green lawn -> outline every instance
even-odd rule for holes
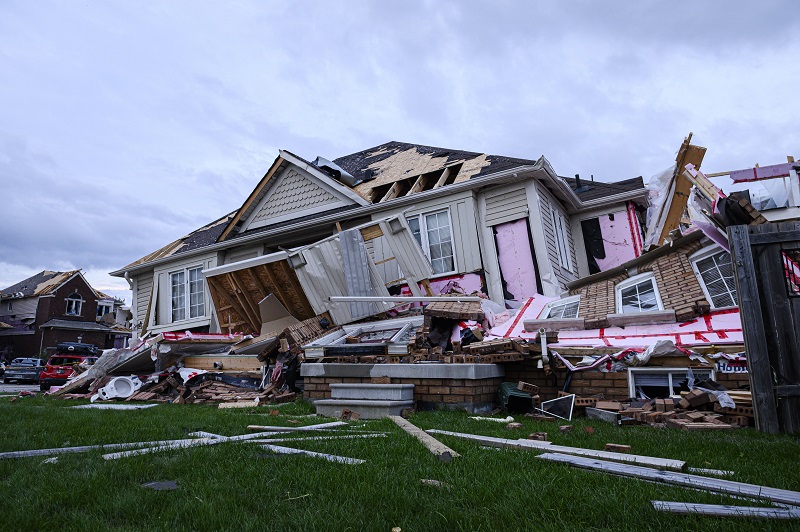
[[[484,450],[477,444],[439,435],[439,439],[463,455],[448,463],[441,462],[389,420],[353,422],[345,431],[387,431],[385,438],[295,442],[295,447],[367,460],[363,465],[345,465],[305,456],[275,455],[252,443],[230,443],[106,461],[100,451],[60,456],[56,464],[39,457],[0,461],[0,526],[4,530],[390,530],[396,526],[404,530],[697,530],[800,529],[800,521],[765,521],[737,518],[699,518],[658,513],[650,507],[650,499],[721,504],[757,505],[728,497],[579,470],[537,459],[532,451]],[[632,445],[634,453],[685,460],[692,467],[734,470],[733,480],[800,491],[800,439],[788,436],[767,436],[748,429],[700,434],[645,427],[616,427],[595,421],[574,420],[575,431],[560,435],[557,423],[535,422],[518,415],[525,428],[509,432],[499,423],[473,421],[464,413],[432,412],[415,414],[410,420],[420,427],[518,438],[537,431],[547,431],[553,443],[599,449],[608,442]],[[281,406],[282,416],[269,416],[269,407],[221,410],[207,405],[164,405],[137,411],[71,410],[79,402],[45,398],[0,399],[0,451],[184,438],[187,432],[201,430],[229,436],[247,433],[247,424],[291,426],[291,418],[310,425],[321,420],[303,416],[314,409],[303,402]],[[177,491],[156,491],[140,486],[152,481],[177,481]],[[423,485],[421,478],[446,482],[445,488]],[[582,428],[592,426],[592,435]]]

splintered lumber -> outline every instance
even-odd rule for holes
[[[700,515],[722,517],[750,517],[780,519],[796,519],[800,518],[800,509],[796,508],[780,508],[750,507],[727,505],[704,504],[666,501],[651,501],[655,510],[680,514],[691,515]]]
[[[39,449],[20,451],[13,451],[0,453],[0,459],[33,457],[85,452],[99,449],[100,450],[128,449],[160,445],[177,442],[188,442],[197,441],[194,439],[187,439],[185,440],[170,440],[146,442],[107,444],[83,446],[43,449]]]
[[[603,451],[556,445],[546,441],[538,441],[523,439],[514,440],[468,434],[432,429],[426,431],[431,433],[448,435],[479,442],[489,446],[528,450],[541,450],[557,456],[556,453],[602,458],[626,463],[639,464],[650,467],[680,471],[684,470],[685,462],[676,460],[632,454]]]
[[[437,456],[444,456],[448,452],[451,458],[459,457],[460,455],[428,434],[405,419],[399,416],[388,416],[391,420],[407,433],[417,439],[433,454]]]
[[[580,468],[601,471],[621,476],[637,478],[645,480],[700,489],[707,491],[767,500],[773,502],[794,505],[800,504],[800,492],[786,490],[707,477],[672,471],[661,471],[650,468],[626,464],[622,464],[589,458],[553,453],[543,453],[538,458],[567,464]]]
[[[322,453],[311,451],[278,446],[270,444],[264,444],[260,446],[274,452],[282,454],[301,454],[314,457],[322,458],[329,461],[354,465],[365,463],[366,461],[361,459],[357,459]]]

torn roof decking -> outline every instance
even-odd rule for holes
[[[638,195],[645,199],[647,192],[640,177],[614,183],[584,181],[578,189],[574,179],[558,177],[544,157],[534,160],[439,148],[392,141],[373,148],[335,159],[335,163],[357,179],[368,179],[352,188],[347,186],[323,169],[287,151],[283,150],[239,209],[110,274],[117,276],[168,260],[172,256],[204,248],[221,249],[256,239],[285,236],[293,232],[305,232],[310,225],[332,223],[345,219],[371,215],[380,212],[384,203],[392,200],[394,206],[412,203],[417,196],[421,201],[435,195],[519,179],[530,179],[537,175],[555,195],[565,202],[569,212],[592,207],[610,197],[630,199]],[[271,180],[290,164],[294,164],[324,179],[332,186],[356,199],[354,204],[246,231],[239,232],[239,227],[269,192]]]
[[[0,294],[3,298],[18,297],[28,297],[39,296],[49,294],[75,275],[81,270],[75,270],[64,272],[49,271],[45,270],[37,274],[4,289],[0,290]]]

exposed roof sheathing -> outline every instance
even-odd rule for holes
[[[29,297],[46,295],[54,291],[65,282],[81,270],[75,270],[64,272],[57,272],[45,270],[37,274],[4,289],[0,290],[0,295],[5,298],[10,297]]]

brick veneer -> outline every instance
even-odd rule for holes
[[[495,402],[498,388],[503,379],[499,377],[480,379],[430,379],[396,378],[391,379],[392,384],[414,384],[414,399],[421,407],[440,405],[447,407],[459,408],[463,406],[469,409],[468,405],[487,405]],[[308,377],[304,378],[304,397],[312,400],[330,398],[330,383],[372,383],[371,377]]]
[[[653,272],[658,289],[665,309],[675,309],[677,321],[686,321],[708,311],[710,306],[687,257],[702,247],[699,242],[694,241],[676,248],[671,252],[639,265],[637,269],[639,273]],[[626,272],[614,277],[606,279],[572,290],[569,294],[582,296],[578,318],[584,318],[587,329],[608,327],[607,315],[616,312],[615,285],[629,277]]]

